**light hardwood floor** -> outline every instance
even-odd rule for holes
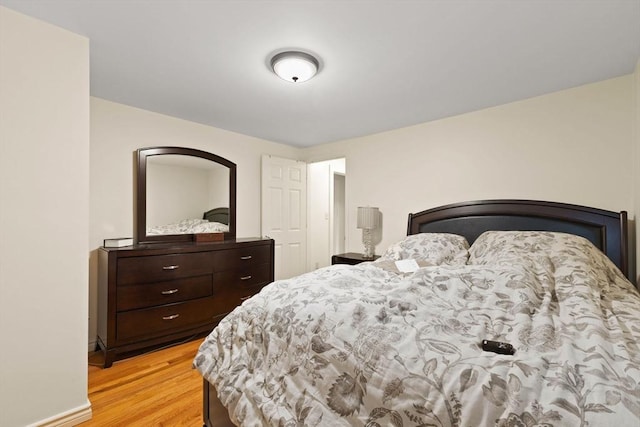
[[[202,376],[190,366],[203,337],[183,344],[115,362],[111,368],[103,369],[99,366],[102,358],[100,353],[93,353],[89,355],[88,396],[92,406],[92,419],[80,425],[84,427],[97,426],[172,426],[202,426]]]

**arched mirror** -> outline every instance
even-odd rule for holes
[[[182,242],[193,241],[195,233],[224,233],[224,239],[236,238],[236,164],[215,154],[199,150],[179,147],[150,147],[138,149],[136,153],[134,234],[137,244],[169,242]]]

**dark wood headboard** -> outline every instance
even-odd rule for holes
[[[550,231],[569,233],[581,236],[589,240],[612,260],[631,281],[628,245],[627,211],[615,212],[575,205],[553,202],[526,200],[483,200],[452,204],[426,210],[413,214],[409,214],[407,235],[425,232],[443,232],[463,235],[471,245],[479,235],[486,231],[497,230]]]
[[[208,211],[203,214],[203,219],[204,219],[210,222],[218,222],[224,224],[229,225],[229,208],[225,207],[215,208]]]

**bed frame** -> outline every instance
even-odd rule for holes
[[[627,215],[626,211],[616,212],[562,203],[526,200],[484,200],[446,205],[409,215],[407,235],[429,232],[445,232],[463,235],[471,245],[483,231],[494,230],[551,231],[568,233],[585,237],[601,250],[618,266],[625,276],[631,280],[628,245]],[[230,427],[234,426],[229,419],[227,411],[219,401],[214,386],[204,380],[203,418],[206,427]]]
[[[229,218],[230,212],[229,208],[225,207],[221,207],[219,208],[215,208],[208,211],[203,214],[203,219],[204,219],[210,222],[218,222],[224,224],[229,225]]]

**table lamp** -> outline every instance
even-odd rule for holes
[[[374,251],[375,249],[372,240],[372,231],[378,227],[379,211],[378,207],[365,207],[357,207],[357,228],[362,229],[363,231],[363,237],[362,237],[365,249],[363,258],[368,259],[374,259]]]

